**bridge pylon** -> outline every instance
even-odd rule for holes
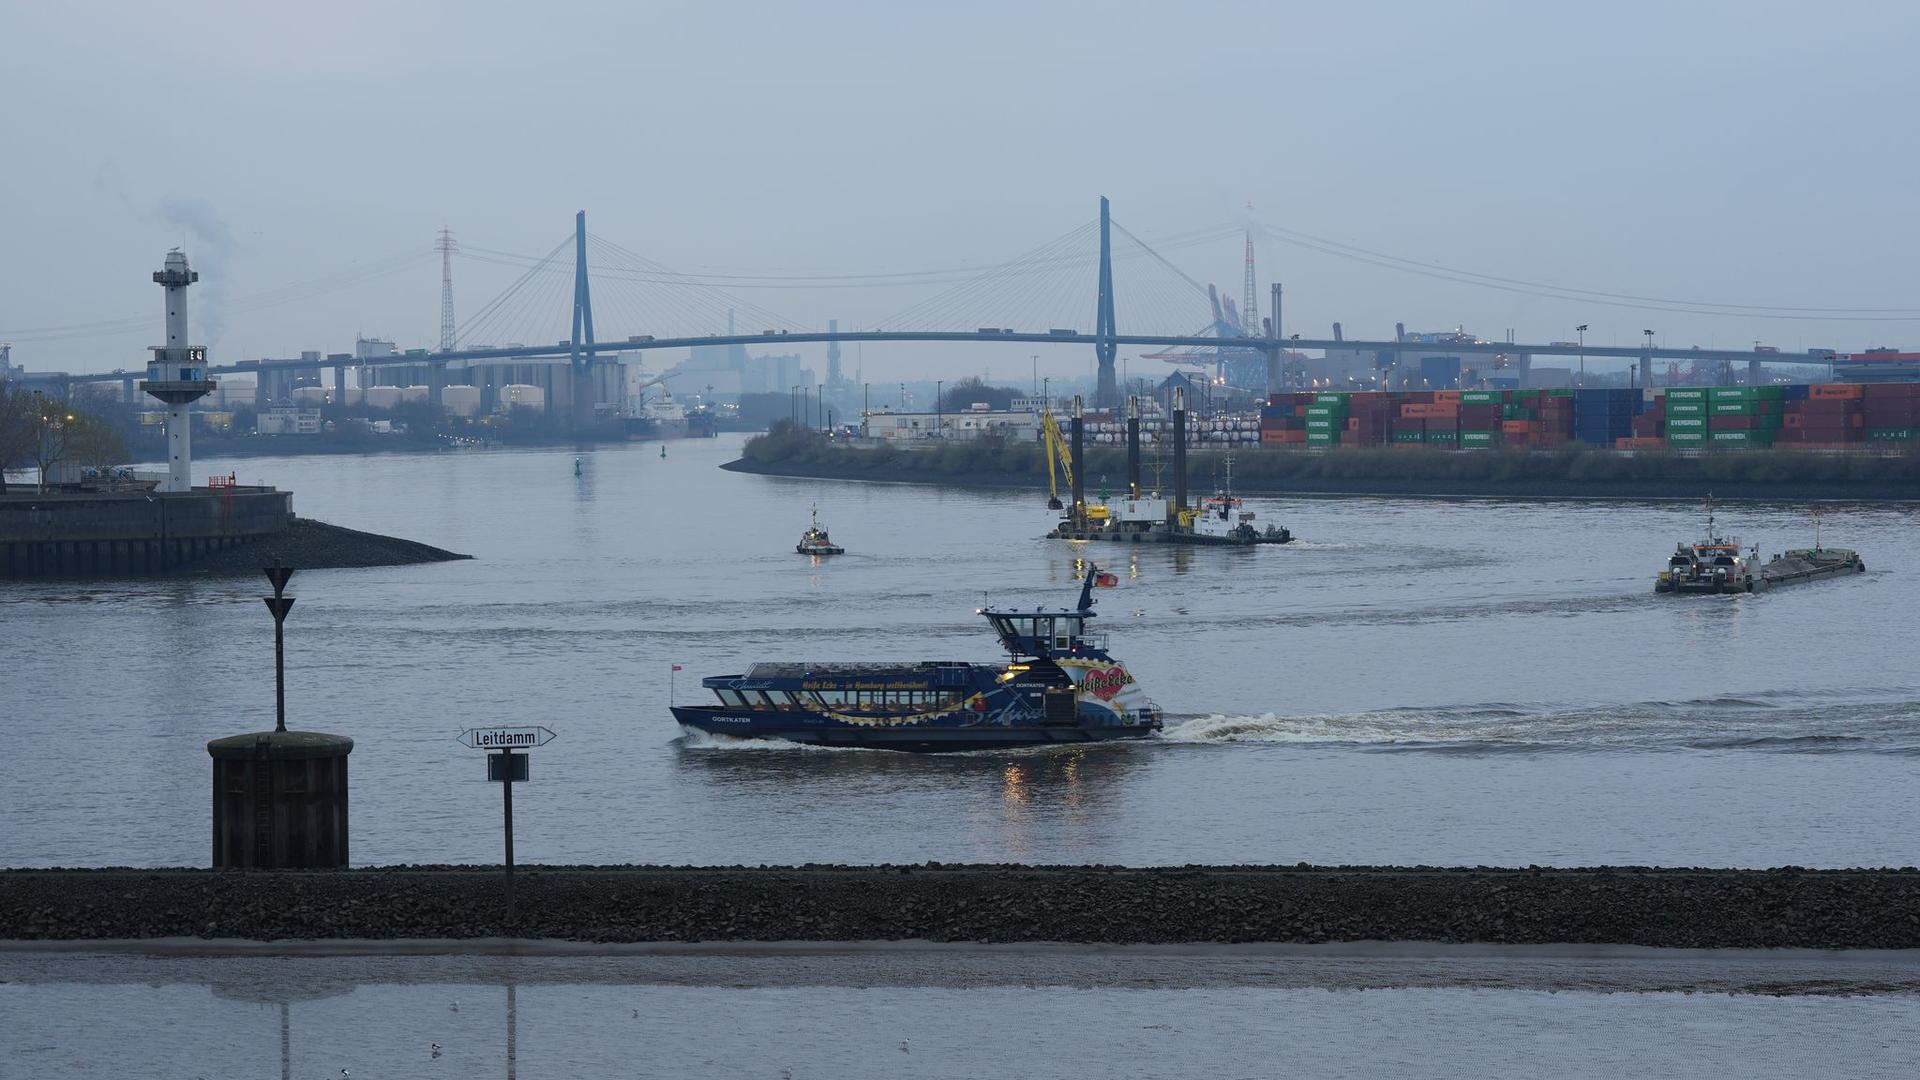
[[[1111,248],[1111,229],[1109,200],[1104,195],[1100,199],[1099,228],[1099,258],[1095,345],[1098,363],[1095,402],[1096,408],[1109,409],[1119,406],[1119,398],[1116,375],[1117,335],[1113,290]]]
[[[595,383],[593,375],[594,354],[591,350],[594,340],[586,248],[585,214],[583,210],[576,213],[576,263],[570,358],[570,392],[572,425],[576,431],[583,431],[591,425],[594,411]]]

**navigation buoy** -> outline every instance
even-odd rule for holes
[[[660,447],[660,457],[664,459],[667,455],[666,447],[663,443]]]
[[[576,457],[574,464],[574,474],[576,477],[581,475],[582,471],[581,458]]]

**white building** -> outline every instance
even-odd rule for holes
[[[256,432],[261,435],[319,435],[322,429],[321,410],[311,409],[285,407],[276,407],[256,416]]]
[[[1037,440],[1040,429],[1040,416],[1031,411],[996,411],[977,407],[963,412],[914,412],[879,410],[866,413],[861,424],[866,438],[887,440],[904,445],[925,444],[935,440],[968,441],[997,436],[1008,443]]]

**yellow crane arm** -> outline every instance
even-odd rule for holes
[[[1043,411],[1042,416],[1042,431],[1047,453],[1050,494],[1057,500],[1056,471],[1064,477],[1070,490],[1073,484],[1071,456],[1058,424],[1051,411]]]

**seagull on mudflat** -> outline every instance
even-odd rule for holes
[[[442,1048],[437,1042],[430,1042],[430,1056],[436,1059],[441,1056]]]

